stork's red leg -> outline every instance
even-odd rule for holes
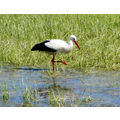
[[[65,65],[66,65],[68,64],[64,61],[55,61],[55,56],[53,56],[52,62],[53,68],[53,72],[55,68],[55,62],[60,62],[64,64]]]
[[[52,62],[53,68],[53,72],[55,68],[54,66],[55,62],[55,60],[54,62],[55,56],[53,56]]]

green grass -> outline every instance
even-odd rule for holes
[[[42,14],[44,15],[0,15],[0,61],[3,61],[4,63],[8,63],[16,65],[22,65],[39,66],[42,68],[46,68],[51,67],[51,59],[52,57],[40,52],[31,52],[31,48],[37,43],[41,42],[47,39],[55,38],[64,39],[66,42],[71,34],[77,35],[76,36],[79,44],[82,50],[78,51],[76,46],[71,53],[67,54],[61,54],[57,56],[56,55],[56,59],[63,59],[67,62],[68,66],[66,67],[75,68],[76,68],[80,70],[83,69],[95,69],[116,70],[120,70],[120,15],[46,15]],[[64,65],[60,66],[64,67]]]

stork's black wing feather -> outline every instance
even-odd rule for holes
[[[33,47],[31,50],[32,51],[41,51],[52,52],[56,52],[56,50],[48,47],[44,45],[46,44],[44,43],[50,42],[50,40],[47,40],[41,43],[37,44],[34,46]]]

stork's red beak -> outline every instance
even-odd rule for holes
[[[74,41],[78,48],[80,51],[80,48],[77,42],[78,41]]]

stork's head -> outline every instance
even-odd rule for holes
[[[71,35],[69,39],[70,40],[72,40],[77,46],[80,51],[80,48],[77,42],[77,39],[75,35]]]
[[[69,39],[73,41],[73,42],[76,41],[77,41],[77,39],[75,35],[71,35]]]

